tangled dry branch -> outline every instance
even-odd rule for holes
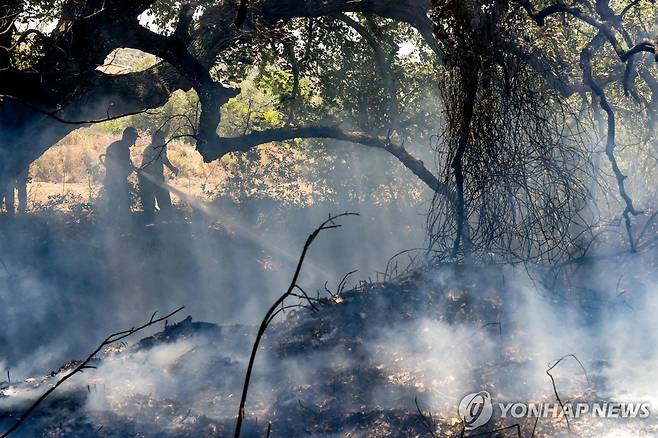
[[[588,148],[589,140],[579,119],[581,114],[558,90],[554,90],[527,58],[505,49],[507,36],[500,31],[503,17],[489,16],[473,19],[474,10],[465,10],[461,33],[439,34],[439,39],[453,42],[444,48],[449,63],[440,84],[446,119],[437,146],[437,163],[445,183],[454,188],[457,200],[455,207],[441,197],[435,197],[428,219],[429,243],[439,258],[472,257],[509,261],[533,261],[545,263],[570,257],[583,243],[591,232],[594,216],[587,210],[592,201],[590,185],[595,178]],[[488,43],[477,49],[474,43],[480,34],[489,35]],[[480,23],[475,29],[472,22]]]

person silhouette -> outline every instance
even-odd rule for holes
[[[101,161],[105,165],[106,171],[104,183],[104,200],[107,211],[104,213],[108,214],[112,213],[126,218],[130,213],[131,202],[130,189],[128,178],[130,174],[135,168],[132,162],[130,154],[130,149],[135,143],[139,136],[135,128],[131,127],[126,127],[123,132],[121,140],[116,141],[109,145]]]
[[[156,201],[162,218],[166,219],[170,217],[172,210],[172,205],[170,193],[164,184],[164,168],[165,164],[176,176],[179,172],[179,169],[171,163],[167,155],[167,144],[164,132],[158,130],[152,135],[151,144],[145,148],[139,175],[140,195],[145,218],[149,223],[154,220],[156,209]]]

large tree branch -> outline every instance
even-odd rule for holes
[[[59,109],[45,106],[38,102],[28,101],[24,102],[5,98],[0,100],[0,130],[3,134],[0,138],[0,181],[17,174],[59,140],[88,121],[103,120],[162,106],[169,98],[170,94],[179,89],[190,90],[191,84],[172,67],[163,63],[143,71],[124,75],[110,75],[94,70],[80,79],[79,91]],[[57,121],[56,117],[65,121],[81,123],[70,124]]]
[[[537,10],[530,0],[516,0],[526,11],[532,20],[540,26],[544,27],[546,18],[552,15],[559,14],[567,14],[595,28],[603,35],[613,48],[622,62],[626,62],[638,53],[645,52],[656,54],[656,41],[644,40],[626,49],[616,36],[614,28],[621,26],[622,14],[616,15],[609,6],[607,0],[598,0],[596,3],[596,10],[602,19],[601,20],[585,13],[579,7],[558,2],[543,9]],[[655,60],[658,62],[658,55]]]
[[[603,44],[605,39],[603,32],[599,32],[581,52],[580,62],[580,66],[583,72],[583,81],[599,99],[599,104],[606,114],[607,118],[607,128],[606,155],[610,163],[617,182],[619,193],[625,205],[623,213],[626,229],[628,234],[631,251],[635,253],[635,246],[632,234],[632,228],[630,219],[630,215],[638,215],[640,212],[636,210],[630,197],[625,188],[625,180],[627,177],[622,172],[615,157],[616,139],[616,122],[614,110],[608,101],[605,92],[601,86],[597,84],[592,75],[592,58],[595,52],[599,50]]]
[[[275,128],[254,132],[237,137],[217,137],[214,143],[210,144],[206,150],[202,152],[205,161],[209,162],[219,158],[228,152],[245,152],[256,146],[267,143],[302,138],[327,138],[359,144],[369,147],[383,150],[396,157],[399,161],[433,190],[449,199],[454,204],[456,199],[453,191],[447,184],[440,181],[427,169],[422,161],[415,158],[401,145],[394,143],[389,137],[372,135],[362,132],[344,130],[336,126],[307,126],[305,127],[293,127]]]
[[[413,25],[418,22],[419,17],[427,16],[430,5],[430,0],[339,0],[319,1],[277,0],[265,0],[262,7],[263,17],[270,21],[287,20],[297,17],[316,17],[348,12],[358,12],[368,14],[374,14],[383,17],[405,22]]]

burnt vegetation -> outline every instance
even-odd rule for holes
[[[653,348],[628,344],[635,328],[655,342],[656,221],[658,145],[658,7],[653,0],[239,0],[6,0],[0,7],[0,304],[7,334],[0,336],[0,368],[7,368],[7,380],[0,383],[0,432],[5,436],[517,436],[552,436],[566,432],[593,436],[608,431],[610,424],[566,416],[567,404],[640,396],[655,367],[639,377],[633,367],[641,360],[656,361]],[[457,407],[462,396],[484,390],[496,400],[557,402],[562,417],[500,417],[473,431]],[[652,433],[658,427],[654,418],[644,423],[623,423],[619,434]],[[40,378],[30,377],[67,356],[85,357]],[[164,329],[130,346],[122,340],[164,322]],[[183,307],[211,322],[170,321]],[[61,186],[61,192],[37,201],[38,184]],[[114,333],[116,329],[150,313],[147,323]],[[159,319],[152,307],[179,309]],[[144,151],[141,164],[130,155],[135,146]],[[75,146],[86,150],[75,158],[64,151]],[[22,383],[9,375],[16,366]]]

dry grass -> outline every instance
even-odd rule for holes
[[[191,145],[178,141],[172,141],[168,147],[169,160],[181,171],[176,177],[165,167],[165,175],[169,184],[191,195],[209,200],[226,195],[233,198],[244,196],[262,196],[299,205],[308,205],[325,190],[307,179],[308,170],[303,156],[295,156],[274,146],[264,146],[263,152],[248,158],[241,155],[231,155],[212,163],[205,163]],[[82,128],[70,134],[35,161],[30,168],[30,182],[28,187],[29,209],[34,210],[58,197],[67,197],[93,202],[101,192],[105,169],[99,160],[108,145],[119,139],[120,135],[94,128]],[[144,148],[148,146],[150,139],[149,133],[141,133],[136,145],[130,150],[134,165],[140,165]],[[291,163],[291,172],[273,173],[272,169]],[[133,184],[137,184],[137,178],[132,175]]]
[[[50,149],[31,165],[30,175],[34,181],[53,183],[88,183],[90,178],[95,184],[103,181],[104,169],[99,158],[110,144],[120,138],[121,136],[94,129],[80,129],[70,134]],[[171,159],[182,171],[182,175],[197,178],[202,176],[206,170],[201,158],[190,146],[179,142],[172,142],[169,146],[169,155]],[[141,162],[141,156],[145,148],[149,143],[149,134],[142,133],[135,147],[131,149],[132,161],[138,166]]]
[[[341,197],[379,205],[395,203],[397,199],[404,199],[413,204],[420,204],[426,189],[420,181],[410,176],[407,170],[397,163],[387,163],[378,156],[362,154],[359,150],[341,149],[341,155],[328,149],[307,149],[286,144],[267,144],[243,154],[229,154],[217,162],[205,163],[192,145],[173,140],[168,147],[168,157],[181,171],[176,177],[165,168],[167,182],[184,193],[209,201],[224,198],[240,204],[245,199],[268,199],[283,205],[302,207],[333,200]],[[78,202],[94,204],[101,193],[105,170],[99,158],[110,144],[119,139],[121,135],[96,127],[77,129],[50,149],[31,165],[28,192],[28,211],[41,211],[46,204],[50,210],[68,211]],[[143,151],[150,141],[149,133],[141,131],[136,146],[130,149],[134,165],[141,165]],[[137,179],[135,173],[131,177],[134,186],[137,187]],[[174,203],[182,204],[181,200],[173,196]]]

